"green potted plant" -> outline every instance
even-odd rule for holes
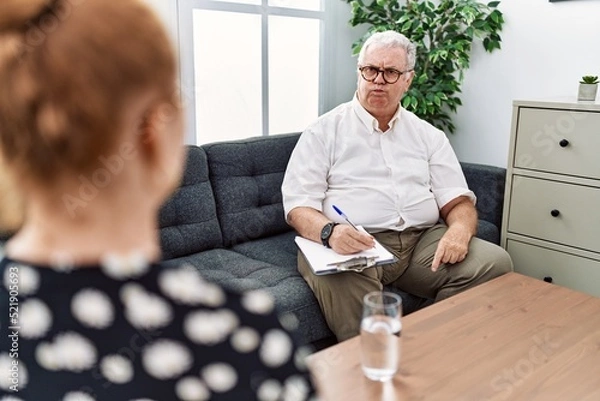
[[[462,104],[459,96],[464,72],[469,67],[472,45],[475,41],[481,41],[486,51],[491,52],[500,48],[501,38],[499,34],[504,23],[503,15],[497,8],[499,1],[492,1],[486,5],[475,0],[441,0],[435,3],[427,0],[344,0],[352,6],[352,17],[349,23],[353,26],[364,24],[370,24],[368,32],[353,45],[353,53],[357,54],[368,36],[377,31],[394,30],[405,35],[417,46],[417,57],[413,82],[410,89],[402,100],[402,106],[441,129],[452,133],[456,130],[450,115]]]
[[[598,87],[598,76],[585,75],[587,76],[583,76],[579,84],[578,97],[578,101],[595,101]]]

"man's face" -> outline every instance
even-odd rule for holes
[[[390,84],[386,83],[381,73],[379,73],[373,82],[369,82],[362,77],[359,70],[358,75],[358,98],[361,104],[366,110],[376,118],[383,117],[390,117],[395,112],[402,97],[409,87],[413,76],[413,72],[407,72],[401,75],[397,82]],[[405,49],[397,48],[382,47],[375,44],[370,46],[365,53],[363,62],[361,66],[372,66],[381,69],[393,69],[402,72],[407,70],[407,59]]]

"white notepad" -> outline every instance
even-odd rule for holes
[[[378,265],[393,263],[397,260],[392,253],[382,246],[379,242],[375,241],[375,247],[371,249],[350,255],[343,255],[336,253],[333,249],[325,247],[321,244],[296,235],[295,242],[306,258],[315,275],[319,275],[337,273],[345,271],[362,271],[361,268],[345,270],[334,264],[338,264],[354,258],[373,258],[374,263],[372,267]]]

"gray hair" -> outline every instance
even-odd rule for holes
[[[407,57],[407,70],[411,70],[414,69],[416,60],[416,46],[404,35],[395,31],[389,30],[388,31],[378,32],[371,35],[364,43],[358,56],[358,65],[362,65],[365,54],[369,46],[376,45],[381,47],[394,48],[398,47],[405,50]]]

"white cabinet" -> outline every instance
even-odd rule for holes
[[[502,244],[510,254],[517,272],[549,281],[600,297],[600,104],[569,101],[514,101],[513,106],[513,116],[506,186],[502,232]]]

